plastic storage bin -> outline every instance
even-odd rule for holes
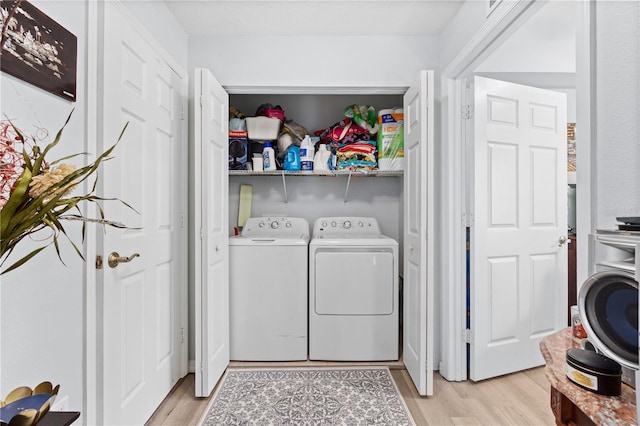
[[[276,140],[279,133],[281,123],[280,119],[261,116],[256,117],[247,117],[246,122],[247,130],[249,139],[261,141]]]

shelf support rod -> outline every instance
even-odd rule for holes
[[[288,199],[286,183],[285,174],[284,169],[282,172],[282,178],[284,197],[284,203],[287,204],[288,204]]]
[[[350,184],[352,173],[351,169],[349,172],[344,198],[344,203],[346,204],[348,199],[348,195]]]

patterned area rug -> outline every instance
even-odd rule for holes
[[[389,369],[385,367],[341,368],[320,367],[316,368],[251,369],[239,368],[227,370],[206,411],[200,422],[201,425],[309,425],[415,425],[413,420],[392,378]]]

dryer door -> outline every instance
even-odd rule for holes
[[[319,315],[391,315],[394,311],[394,301],[396,297],[394,290],[394,278],[397,273],[394,269],[394,259],[392,249],[377,248],[365,249],[339,248],[327,250],[319,250],[315,257],[315,312]]]

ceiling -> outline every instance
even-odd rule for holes
[[[459,0],[348,0],[344,1],[326,0],[284,0],[280,1],[258,0],[163,0],[189,35],[200,36],[258,36],[262,35],[291,36],[428,36],[439,35],[465,1]]]

